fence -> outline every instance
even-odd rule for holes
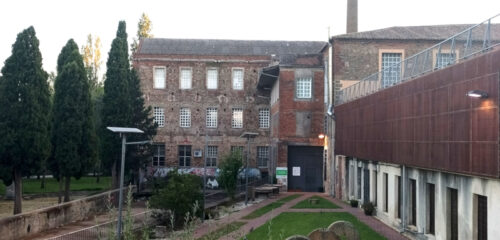
[[[490,50],[496,46],[500,45],[500,14],[497,15],[467,29],[437,44],[386,68],[363,79],[357,83],[338,91],[335,101],[335,105],[339,105],[376,92],[430,72],[435,71],[459,62],[463,60]]]

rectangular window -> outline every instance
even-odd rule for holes
[[[396,205],[396,217],[400,219],[401,217],[402,193],[402,189],[401,178],[400,176],[396,176],[396,181],[397,197],[396,202],[397,200],[395,207]]]
[[[216,128],[217,126],[217,108],[207,108],[206,117],[206,127],[209,128]]]
[[[400,81],[401,71],[401,66],[402,54],[400,53],[382,53],[382,65],[381,63],[382,71],[382,86],[385,87],[391,86],[399,82]]]
[[[477,237],[478,240],[487,240],[488,238],[488,233],[487,235],[488,230],[487,209],[487,196],[475,195],[477,203],[476,221]]]
[[[191,145],[179,145],[178,149],[179,165],[181,167],[189,167],[190,165],[191,158],[192,156]]]
[[[160,107],[155,107],[153,108],[154,118],[154,123],[157,123],[158,125],[158,127],[164,127],[165,121],[164,109]]]
[[[191,112],[189,108],[180,108],[180,127],[184,127],[186,128],[191,127]]]
[[[361,188],[362,172],[362,168],[360,167],[358,167],[357,176],[357,199],[361,199]]]
[[[448,219],[448,225],[450,240],[458,240],[458,198],[457,189],[449,188],[448,189],[448,193],[449,199],[448,197],[449,204],[447,204],[449,212]]]
[[[216,167],[217,165],[218,147],[216,146],[208,146],[207,149],[206,162],[206,166],[209,167]]]
[[[270,126],[270,110],[266,108],[264,109],[259,109],[259,127],[262,128],[269,128]]]
[[[232,80],[233,89],[236,90],[243,90],[243,83],[244,69],[240,68],[238,68],[232,70],[232,76],[233,82]]]
[[[159,89],[163,89],[165,88],[166,76],[166,68],[164,67],[154,67],[154,88]]]
[[[456,54],[454,53],[436,53],[436,66],[434,66],[438,69],[445,67],[450,64],[454,63],[456,56]]]
[[[296,81],[296,98],[303,99],[308,99],[312,97],[312,78],[310,77],[304,77],[302,78],[298,78]]]
[[[410,223],[408,224],[416,226],[416,204],[417,206],[416,197],[416,180],[414,179],[410,179],[409,183],[410,191],[410,215]]]
[[[218,87],[218,70],[215,68],[210,68],[208,69],[207,70],[207,89],[217,89]]]
[[[383,212],[388,212],[388,175],[387,173],[383,173],[383,184],[384,184],[383,188],[384,200],[383,198],[384,204]]]
[[[269,155],[269,147],[265,146],[260,146],[258,147],[257,148],[257,161],[258,167],[263,168],[268,167]]]
[[[180,71],[180,89],[191,89],[192,85],[192,69],[190,68],[181,68]]]
[[[232,111],[232,128],[242,128],[243,126],[243,109],[241,108],[233,108]]]
[[[427,187],[427,194],[428,198],[427,203],[427,226],[428,234],[435,234],[435,185],[428,182]]]
[[[153,145],[153,153],[152,166],[165,166],[165,147],[164,143],[156,143],[154,144]]]

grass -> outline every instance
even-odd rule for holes
[[[272,211],[272,210],[280,207],[287,202],[291,201],[301,196],[303,196],[299,194],[294,194],[281,199],[277,201],[271,203],[267,205],[255,210],[251,213],[244,217],[242,218],[245,219],[254,219],[263,215],[267,213],[268,212]]]
[[[219,239],[219,238],[228,234],[235,231],[245,224],[247,224],[244,222],[235,222],[228,224],[221,227],[205,235],[198,239],[200,240]]]
[[[330,201],[321,197],[317,196],[313,196],[298,203],[294,206],[291,208],[298,209],[308,209],[306,208],[315,209],[330,209],[341,208]],[[314,204],[310,204],[309,199],[318,199],[318,203]]]
[[[83,177],[78,180],[72,178],[70,187],[71,191],[101,191],[106,190],[111,188],[111,177],[100,177],[100,182],[96,183],[96,177]],[[33,179],[23,179],[22,185],[24,194],[30,194],[53,193],[58,192],[59,188],[59,183],[53,178],[45,178],[45,188],[43,189],[40,188],[41,180]],[[0,195],[5,195],[5,185],[0,181]]]
[[[351,222],[359,232],[361,239],[378,240],[387,239],[380,235],[355,217],[347,212],[334,212],[312,213],[290,212],[284,212],[267,222],[263,225],[256,229],[247,236],[247,239],[251,240],[253,239],[257,240],[266,239],[284,239],[287,237],[298,234],[306,236],[315,229],[320,228],[325,228],[336,221],[342,220]]]

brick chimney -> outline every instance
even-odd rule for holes
[[[346,33],[350,33],[357,32],[358,26],[358,1],[356,0],[347,0],[347,16],[346,29]]]

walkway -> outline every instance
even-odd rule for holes
[[[407,239],[396,231],[375,218],[370,216],[366,216],[360,208],[353,208],[341,201],[332,198],[325,194],[319,193],[299,193],[303,195],[285,204],[280,207],[257,218],[249,220],[243,219],[242,218],[255,210],[284,197],[298,193],[283,193],[274,198],[267,199],[259,203],[246,208],[214,222],[206,222],[197,228],[195,232],[195,238],[198,238],[216,229],[221,226],[237,221],[247,223],[238,230],[220,239],[237,239],[259,227],[272,218],[273,218],[283,212],[347,212],[357,217],[358,219],[389,240],[394,240]],[[319,195],[329,200],[340,207],[339,209],[291,209],[291,207],[313,195]]]

